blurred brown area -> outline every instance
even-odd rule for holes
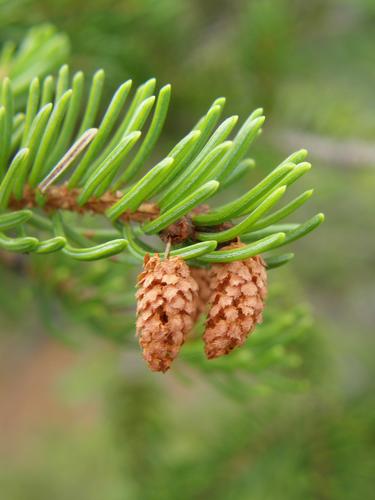
[[[68,425],[73,422],[89,423],[89,418],[92,413],[93,408],[79,411],[68,410],[56,393],[56,387],[62,375],[77,362],[77,357],[73,351],[54,340],[46,338],[33,352],[24,352],[20,353],[16,346],[8,346],[2,350],[0,376],[0,393],[1,397],[0,416],[0,427],[2,431],[2,439],[0,445],[1,453],[19,449],[25,442],[25,437],[37,433],[47,425]]]

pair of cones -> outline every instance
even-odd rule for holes
[[[144,358],[152,371],[167,371],[178,354],[189,333],[193,328],[200,314],[208,313],[203,337],[205,352],[209,360],[229,353],[236,347],[241,346],[262,320],[262,314],[267,291],[267,277],[265,264],[262,258],[258,256],[235,262],[215,264],[209,269],[190,268],[186,262],[177,256],[163,260],[157,255],[151,256],[147,255],[144,260],[144,268],[138,278],[137,305],[137,334]]]

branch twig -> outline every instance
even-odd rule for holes
[[[119,191],[106,193],[100,197],[93,197],[86,203],[82,206],[78,204],[77,199],[81,190],[78,188],[68,189],[66,185],[61,185],[57,186],[50,186],[43,194],[45,201],[44,206],[40,207],[37,201],[37,190],[27,185],[24,190],[24,195],[21,200],[17,200],[13,197],[10,201],[9,208],[16,210],[27,208],[41,208],[46,212],[50,212],[56,210],[64,210],[79,213],[89,213],[102,214],[123,196],[123,193]],[[130,221],[143,222],[151,220],[159,216],[159,209],[155,203],[144,203],[134,212],[128,211],[121,215],[120,219],[124,221]]]

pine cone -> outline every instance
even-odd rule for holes
[[[166,372],[170,367],[172,362],[176,357],[187,335],[193,326],[196,313],[198,285],[191,276],[189,267],[180,257],[174,257],[162,261],[157,254],[151,257],[147,255],[144,260],[144,270],[138,277],[137,306],[137,333],[140,345],[143,350],[143,355],[151,370]]]
[[[206,329],[203,337],[205,345],[205,352],[208,359],[212,359],[230,353],[232,349],[242,345],[250,334],[254,331],[256,325],[262,321],[262,314],[267,291],[267,277],[265,263],[261,256],[256,256],[245,260],[211,266],[211,285],[213,290],[210,301],[210,308],[206,324]]]
[[[208,308],[209,301],[212,292],[210,276],[211,270],[203,268],[195,268],[190,268],[191,274],[193,278],[196,282],[198,286],[197,308],[196,319],[202,314],[206,313]]]

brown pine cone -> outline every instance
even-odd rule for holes
[[[209,301],[212,292],[210,276],[211,270],[204,268],[197,268],[191,267],[190,269],[192,277],[196,282],[198,286],[197,309],[196,320],[202,314],[206,313],[208,308]]]
[[[167,371],[176,357],[187,335],[193,326],[196,314],[198,286],[191,276],[189,267],[180,257],[173,257],[162,261],[157,254],[151,257],[147,255],[144,260],[144,271],[138,276],[137,306],[137,334],[144,358],[152,371]]]
[[[205,352],[208,359],[212,359],[230,353],[232,349],[242,345],[250,334],[254,331],[256,325],[262,321],[262,314],[267,293],[267,277],[265,263],[261,256],[257,256],[241,261],[213,265],[211,272],[211,285],[213,290],[210,302],[210,308],[206,324],[206,329],[203,337],[205,345]]]

